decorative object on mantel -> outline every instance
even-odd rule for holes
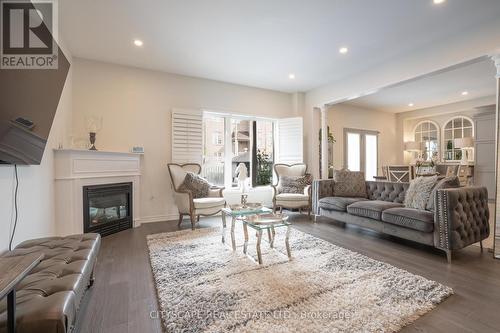
[[[460,164],[463,165],[467,165],[472,158],[471,157],[470,151],[473,149],[474,145],[474,139],[471,137],[465,137],[463,138],[458,138],[454,139],[454,144],[455,148],[460,148],[462,152],[461,155],[461,160]]]
[[[98,116],[88,116],[90,117],[86,117],[87,127],[87,128],[89,132],[89,140],[91,145],[89,149],[90,150],[98,150],[95,146],[96,138],[97,133],[102,129],[102,121],[103,121],[102,117]]]
[[[133,148],[132,146],[131,152],[134,153],[143,154],[144,152],[144,147],[138,146],[134,146]]]

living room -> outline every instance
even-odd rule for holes
[[[450,331],[497,332],[500,328],[494,305],[499,302],[500,266],[500,224],[496,222],[499,81],[500,77],[500,6],[496,1],[434,0],[399,2],[281,1],[269,2],[47,1],[39,2],[1,0],[3,36],[0,73],[0,226],[2,233],[0,240],[0,332],[212,332],[287,331],[342,332]],[[14,41],[25,32],[9,35],[23,10],[33,17],[27,30],[31,39],[52,42],[52,60],[39,55],[35,68],[26,65],[30,59]]]

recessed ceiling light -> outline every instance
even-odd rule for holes
[[[414,103],[409,103],[408,105],[409,107],[413,107],[414,105]]]
[[[468,91],[464,91],[460,94],[463,96],[465,96],[469,94]]]
[[[288,79],[294,80],[295,78],[295,74],[291,73],[290,73],[288,77],[290,78]]]
[[[348,53],[348,51],[349,51],[347,47],[342,47],[339,49],[339,53],[344,54]]]
[[[136,39],[133,41],[134,45],[139,47],[143,46],[143,42],[140,40]]]
[[[433,0],[434,4],[441,4],[445,2],[447,0]]]

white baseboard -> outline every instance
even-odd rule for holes
[[[178,214],[170,214],[166,215],[162,215],[152,216],[141,217],[141,218],[134,221],[134,225],[136,226],[140,226],[141,224],[148,223],[163,222],[167,221],[178,220],[179,216]]]

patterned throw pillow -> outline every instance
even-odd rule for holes
[[[198,175],[194,173],[188,172],[185,177],[183,182],[179,188],[179,190],[184,191],[190,191],[194,198],[203,198],[208,196],[210,189],[210,184],[204,179]]]
[[[435,207],[434,208],[434,203],[435,197],[437,193],[437,190],[444,189],[452,188],[456,188],[460,187],[460,182],[458,177],[456,176],[450,176],[439,180],[433,188],[428,201],[427,200],[427,204],[426,209],[430,211],[434,211]]]
[[[335,196],[342,197],[356,197],[367,198],[366,185],[365,180],[365,176],[363,172],[353,172],[346,169],[336,170],[333,172],[334,188],[334,192]]]
[[[303,194],[305,187],[312,184],[312,174],[307,174],[303,176],[281,176],[279,182],[278,186],[279,190],[279,193],[288,193]]]
[[[406,191],[404,203],[405,207],[410,208],[425,210],[430,196],[433,188],[437,182],[438,176],[432,176],[430,177],[418,177],[410,182],[408,190]]]

